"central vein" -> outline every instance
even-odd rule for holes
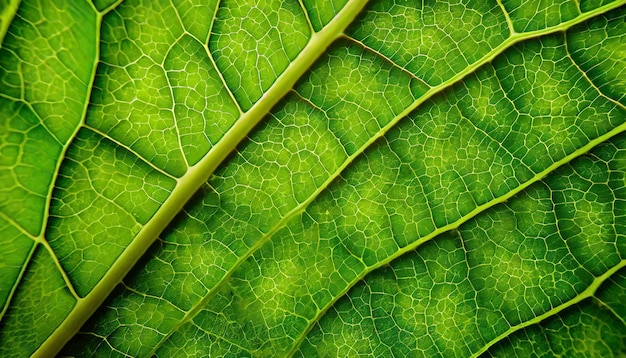
[[[306,71],[345,30],[363,9],[368,0],[350,0],[334,18],[320,31],[312,35],[310,40],[302,51],[255,104],[247,112],[243,114],[218,143],[210,150],[206,156],[179,178],[176,187],[152,218],[141,230],[89,294],[83,298],[79,299],[69,315],[39,348],[32,357],[46,357],[56,355],[67,342],[72,337],[103,302],[106,298],[175,217],[198,189],[204,184],[217,168],[246,136],[293,87]],[[202,301],[186,315],[181,324],[195,315],[202,305]]]

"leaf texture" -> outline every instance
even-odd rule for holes
[[[186,1],[96,0],[92,1],[0,0],[0,335],[0,356],[222,356],[603,356],[623,356],[626,352],[626,95],[626,1],[361,1]]]

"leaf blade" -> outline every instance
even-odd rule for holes
[[[229,10],[230,4],[154,3],[155,9],[120,2],[96,3],[103,26],[103,54],[85,123],[73,135],[55,190],[43,245],[22,248],[29,257],[40,258],[44,249],[60,257],[51,259],[78,300],[74,315],[57,332],[64,337],[79,326],[190,199],[193,192],[217,170],[160,239],[75,340],[90,337],[89,345],[79,352],[104,353],[109,344],[130,355],[181,354],[180,349],[203,354],[294,354],[303,340],[307,349],[335,349],[343,353],[395,354],[381,345],[396,328],[404,334],[407,327],[361,321],[354,332],[374,332],[382,336],[359,347],[346,335],[343,347],[331,347],[332,338],[318,341],[321,318],[337,306],[343,310],[345,300],[367,301],[352,294],[373,283],[386,266],[401,267],[414,251],[427,253],[445,269],[429,271],[441,276],[430,298],[441,305],[431,318],[455,306],[441,282],[463,276],[461,255],[472,240],[441,237],[434,242],[455,255],[438,254],[420,244],[450,229],[463,230],[504,207],[515,207],[512,217],[531,224],[523,235],[548,236],[525,210],[525,204],[550,217],[545,191],[539,189],[554,170],[624,131],[623,84],[610,64],[619,64],[620,16],[609,20],[601,14],[625,3],[582,3],[585,12],[573,11],[575,2],[564,2],[566,11],[548,19],[555,5],[541,5],[536,15],[518,17],[528,9],[508,2],[489,5],[482,3],[420,4],[414,8],[389,3],[392,16],[386,19],[384,3],[375,4],[342,35],[363,3],[351,2],[340,12],[329,2],[327,10],[308,2],[268,7],[261,27],[250,26],[242,8]],[[288,18],[300,11],[312,29],[320,29],[292,64],[278,59],[242,89],[241,82],[255,72],[242,64],[263,58],[264,46],[243,41],[233,45],[254,50],[240,63],[219,36],[269,38],[277,34],[259,30],[272,21]],[[575,227],[588,227],[604,239],[605,262],[593,250],[579,251],[583,269],[565,263],[566,271],[589,270],[601,276],[619,254],[612,251],[614,235],[606,230],[616,219],[605,204],[589,203],[574,189],[555,190],[581,205],[574,217],[563,216],[563,233],[572,232],[571,242],[586,242]],[[535,258],[536,271],[522,277],[532,295],[523,296],[512,286],[507,294],[520,301],[518,315],[539,314],[546,300],[557,305],[561,299],[549,285],[567,282],[581,291],[576,279],[532,281],[551,266]],[[517,330],[495,330],[490,339],[451,342],[449,351],[440,345],[452,331],[463,332],[463,320],[476,319],[462,311],[447,329],[436,332],[419,348],[464,355],[482,353],[504,337],[517,337]],[[613,191],[599,176],[589,193],[603,198]],[[431,69],[409,58],[425,50],[425,63],[442,56],[442,66]],[[588,54],[584,49],[606,29],[610,35]],[[82,231],[86,240],[78,252],[70,247],[82,241],[62,235]],[[395,36],[431,41],[434,47],[400,42]],[[355,320],[359,307],[342,311],[339,322]],[[530,247],[520,254],[524,266],[538,247]],[[593,17],[597,32],[587,31],[588,24],[571,27]],[[508,235],[503,258],[516,238]],[[286,43],[281,40],[275,50],[287,54]],[[248,139],[232,156],[227,156],[244,137]],[[514,279],[507,266],[492,265]],[[201,338],[211,343],[208,347],[191,344]],[[177,21],[163,23],[163,10]],[[227,34],[217,31],[239,21]],[[21,276],[25,265],[10,267]],[[80,226],[81,217],[97,225]],[[11,225],[12,212],[0,225]],[[116,264],[109,260],[124,249]],[[209,31],[200,22],[211,18]],[[598,62],[606,71],[592,72]],[[213,116],[221,121],[208,128]],[[559,285],[561,295],[572,290]],[[69,344],[66,354],[80,346]],[[341,16],[353,5],[349,18]],[[321,53],[323,57],[307,70]]]

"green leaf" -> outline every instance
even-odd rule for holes
[[[516,1],[388,1],[384,0],[280,1],[0,0],[0,356],[262,356],[623,356],[626,352],[626,29],[626,1]]]

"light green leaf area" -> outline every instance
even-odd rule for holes
[[[343,0],[324,1],[74,0],[0,0],[0,357],[44,356],[169,357],[191,356],[424,357],[623,357],[626,353],[626,34],[626,1],[542,0],[455,1]]]

